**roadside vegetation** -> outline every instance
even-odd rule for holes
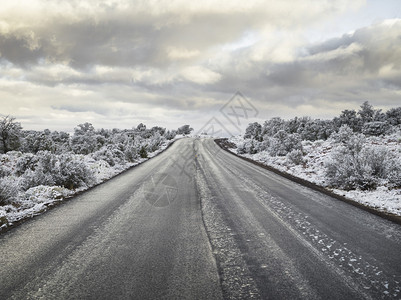
[[[136,128],[123,130],[117,129],[95,129],[92,124],[88,123],[81,124],[76,127],[73,134],[49,130],[39,131],[23,130],[21,124],[12,117],[0,117],[0,227],[6,227],[10,223],[45,210],[49,205],[102,182],[127,169],[155,155],[163,149],[179,135],[189,134],[191,129],[187,124],[176,130],[169,130],[156,126],[148,129],[142,122]]]
[[[375,108],[365,101],[358,111],[352,110],[344,110],[341,115],[331,120],[321,120],[308,117],[299,117],[289,120],[274,118],[266,121],[262,124],[256,123],[249,124],[244,135],[231,138],[230,141],[236,145],[234,150],[237,154],[246,156],[318,184],[371,206],[397,214],[401,214],[401,107],[391,109],[385,112]]]

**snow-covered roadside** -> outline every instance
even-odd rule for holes
[[[24,192],[18,193],[17,200],[11,204],[0,206],[0,232],[20,221],[40,214],[44,212],[50,207],[55,205],[60,202],[88,189],[94,186],[104,182],[132,167],[142,163],[164,151],[170,145],[175,141],[183,137],[180,135],[171,140],[167,140],[161,145],[159,149],[153,152],[149,153],[147,158],[138,158],[133,162],[121,164],[117,164],[110,166],[105,160],[94,160],[91,156],[79,155],[74,155],[88,167],[92,172],[94,176],[94,183],[90,186],[81,187],[73,190],[58,186],[49,186],[41,185],[33,187]],[[17,152],[10,152],[1,156],[3,167],[11,169],[15,167],[18,159],[21,154]],[[18,186],[18,182],[22,178],[14,177],[9,180],[14,180],[14,184]]]
[[[392,189],[384,185],[380,186],[375,190],[364,191],[359,189],[348,191],[337,189],[329,189],[325,179],[325,164],[330,158],[331,153],[333,149],[333,143],[329,140],[324,141],[320,140],[315,142],[307,141],[302,141],[303,152],[307,154],[303,157],[304,163],[297,165],[293,163],[285,156],[271,156],[266,150],[255,154],[238,154],[239,155],[261,163],[326,188],[337,194],[379,211],[399,216],[401,216],[401,189]],[[396,153],[400,151],[399,137],[385,136],[383,137],[369,137],[366,142],[375,147],[386,147],[388,150]],[[236,136],[229,139],[230,142],[238,146],[245,141],[242,136]],[[236,154],[238,149],[231,148],[230,151]]]

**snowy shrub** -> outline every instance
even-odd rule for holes
[[[19,149],[20,145],[21,132],[22,128],[20,122],[15,122],[15,118],[10,116],[0,116],[0,153],[6,153],[10,151],[17,150]]]
[[[191,133],[192,130],[193,132],[193,128],[190,127],[190,125],[184,125],[180,127],[177,130],[177,134],[187,135]]]
[[[146,146],[141,146],[140,151],[139,149],[139,154],[141,158],[147,158],[148,156],[148,155],[147,151]]]
[[[398,164],[394,165],[391,166],[388,171],[387,178],[389,185],[390,188],[401,188],[401,164],[399,161]]]
[[[350,126],[346,125],[342,125],[337,133],[333,133],[331,136],[331,139],[336,143],[342,143],[344,144],[348,142],[351,135],[354,135],[354,131],[353,130]]]
[[[125,153],[122,151],[125,151],[125,149],[123,150],[121,150],[117,148],[112,148],[111,150],[114,160],[117,164],[125,165],[126,163],[125,157]]]
[[[333,150],[330,158],[326,163],[325,168],[326,166],[325,174],[329,185],[336,188],[340,188],[346,190],[352,190],[357,188],[366,189],[374,183],[365,181],[364,175],[363,166],[358,159],[358,157],[354,155],[344,146],[340,146]]]
[[[11,170],[5,166],[4,165],[9,159],[8,160],[8,155],[1,155],[0,153],[0,178],[8,176],[12,175],[11,174]]]
[[[27,169],[26,172],[23,174],[22,179],[20,184],[20,188],[25,191],[33,187],[40,185],[45,185],[50,186],[55,185],[55,177],[58,175],[54,173],[45,173],[42,168],[38,168],[34,171]]]
[[[366,135],[373,136],[378,136],[386,134],[390,129],[390,127],[388,123],[386,122],[375,121],[373,122],[369,122],[364,124],[362,128],[362,133]]]
[[[272,156],[284,156],[286,155],[293,150],[298,149],[298,150],[302,150],[302,145],[300,136],[297,134],[289,134],[284,131],[285,130],[281,130],[275,134],[270,140],[269,154]]]
[[[55,152],[56,148],[56,146],[53,140],[52,140],[50,131],[46,130],[45,132],[35,131],[30,131],[26,132],[24,137],[22,140],[21,151],[27,153],[27,152],[34,153],[34,154],[40,151],[50,151]]]
[[[395,155],[383,147],[377,147],[365,146],[358,150],[357,148],[352,150],[345,146],[341,145],[334,149],[331,155],[330,160],[326,162],[326,177],[329,183],[332,187],[341,188],[347,190],[359,189],[364,190],[368,190],[375,189],[380,183],[387,182],[392,187],[401,187],[401,164]]]
[[[178,133],[174,130],[170,131],[167,131],[164,135],[167,140],[171,140],[175,138],[177,134]]]
[[[349,150],[352,152],[357,152],[361,151],[364,144],[366,140],[364,134],[354,133],[352,130],[348,125],[343,125],[339,130],[337,133],[333,133],[331,136],[332,141],[338,144],[340,144],[344,146]]]
[[[390,188],[401,188],[401,158],[395,154],[391,152],[387,161],[386,168],[386,176]]]
[[[256,143],[254,139],[250,139],[245,142],[245,149],[246,153],[253,154],[257,153],[257,150],[255,145],[257,142]]]
[[[86,165],[83,161],[81,161],[74,156],[70,154],[64,154],[59,156],[59,169],[60,171],[58,175],[55,179],[55,184],[61,186],[65,187],[69,189],[74,189],[85,186],[91,186],[95,181],[94,175],[90,169]]]
[[[37,160],[38,158],[37,168],[41,169],[43,173],[47,173],[51,174],[55,172],[56,172],[56,165],[58,160],[57,156],[48,151],[41,151],[37,153]]]
[[[386,178],[388,166],[391,159],[390,152],[386,148],[382,147],[373,147],[365,146],[362,150],[360,154],[360,162],[365,165],[366,169],[372,176],[380,178]]]
[[[297,149],[295,149],[288,153],[287,156],[286,155],[288,161],[296,165],[299,165],[304,163],[303,153],[301,150]]]
[[[245,131],[244,138],[246,139],[250,139],[252,138],[260,141],[262,138],[261,131],[262,133],[262,126],[257,122],[253,122],[255,123],[250,123],[247,127]]]
[[[131,144],[127,146],[124,152],[125,157],[125,161],[126,160],[130,162],[134,162],[136,158],[137,160],[138,154],[138,150]]]
[[[5,177],[0,180],[0,205],[5,205],[12,202],[17,195],[18,193],[16,178],[15,178],[11,176],[7,176],[9,177]]]
[[[4,169],[4,167],[0,165],[0,178],[11,175],[9,173],[9,171],[8,173],[5,167]]]
[[[395,126],[400,125],[401,123],[401,107],[396,107],[398,108],[393,108],[389,109],[386,113],[387,122],[392,125]]]
[[[262,142],[257,143],[256,147],[256,151],[258,152],[267,151],[269,149],[270,145],[270,141],[268,137],[266,137],[266,140],[264,137]]]
[[[237,144],[237,154],[245,154],[246,152],[246,146],[245,148],[246,143],[244,142],[240,142],[242,143]]]
[[[24,174],[28,169],[33,170],[34,170],[36,165],[38,161],[38,157],[33,154],[29,153],[25,153],[21,155],[17,161],[15,169],[15,174],[18,176],[20,176]]]
[[[286,122],[282,119],[279,117],[275,117],[263,123],[261,135],[268,135],[266,136],[271,137],[273,136],[281,130],[282,130],[285,128],[286,124]]]
[[[345,125],[349,127],[355,132],[360,132],[361,128],[361,120],[358,118],[357,113],[355,110],[344,110],[339,117],[334,117],[333,122],[337,128],[339,128]]]
[[[31,188],[25,192],[21,198],[27,201],[31,201],[35,203],[39,203],[51,200],[57,199],[61,199],[69,195],[70,194],[69,190],[64,188],[55,186],[50,187],[48,186],[40,185]]]
[[[30,167],[26,168],[22,177],[21,187],[23,190],[27,190],[32,187],[39,185],[46,185],[50,186],[55,184],[55,178],[58,174],[59,170],[57,164],[58,161],[57,156],[48,151],[39,151],[35,157],[36,159],[29,161]],[[19,162],[22,160],[20,158]],[[23,168],[19,169],[22,170]]]
[[[95,152],[91,155],[93,159],[94,159],[97,161],[103,160],[107,162],[110,166],[114,166],[115,164],[114,156],[112,151],[106,147],[102,147],[101,149]]]
[[[158,133],[160,132],[156,132],[149,138],[148,147],[147,147],[151,153],[152,152],[157,151],[160,147],[160,145],[164,142],[164,138]]]

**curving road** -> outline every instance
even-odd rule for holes
[[[0,299],[329,299],[401,299],[401,227],[362,210],[299,185],[223,151],[210,139],[184,139],[178,141],[162,154],[34,219],[23,224],[0,236]]]

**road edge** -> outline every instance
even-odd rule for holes
[[[397,224],[401,226],[401,216],[399,216],[381,211],[374,209],[374,208],[355,201],[344,196],[335,193],[328,189],[306,180],[295,176],[259,162],[246,157],[241,156],[228,150],[229,143],[227,138],[220,139],[214,139],[214,141],[220,148],[229,153],[253,164],[263,168],[285,178],[309,188],[341,201],[342,201],[368,212],[381,217]]]

